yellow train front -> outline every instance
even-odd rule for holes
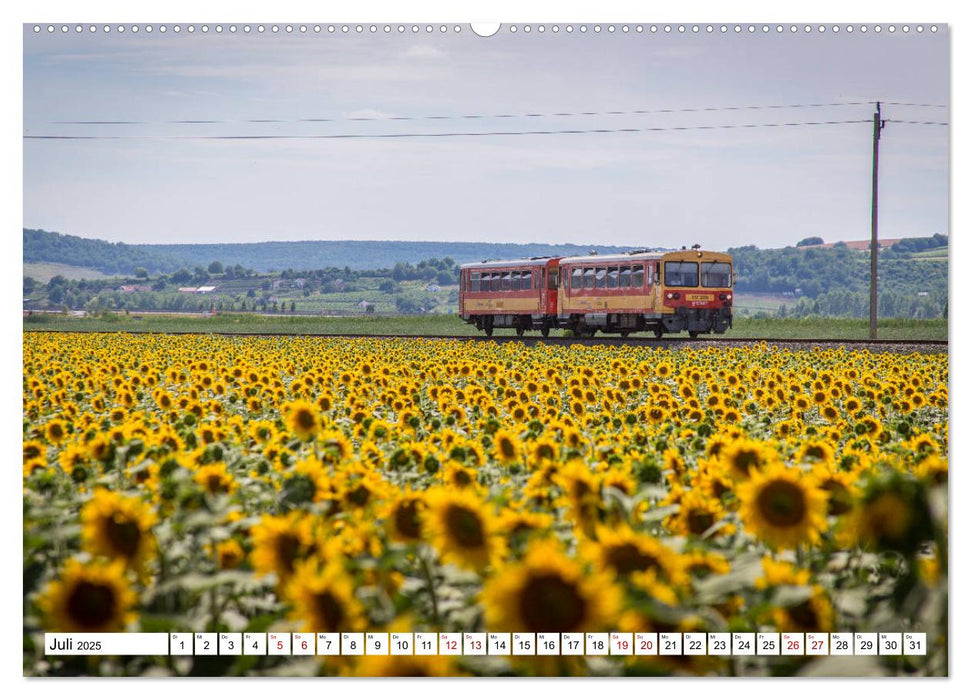
[[[734,274],[732,257],[726,254],[693,249],[670,252],[638,252],[616,255],[597,255],[562,258],[559,262],[562,283],[558,301],[557,326],[571,329],[577,335],[592,335],[597,331],[627,335],[633,332],[653,332],[656,336],[687,331],[692,338],[702,333],[723,333],[731,327]]]

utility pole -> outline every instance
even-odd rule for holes
[[[878,309],[877,294],[878,244],[878,184],[879,146],[880,134],[886,123],[881,119],[880,101],[877,101],[874,115],[873,130],[872,190],[871,206],[870,283],[870,302],[869,335],[870,339],[877,339],[877,313]]]

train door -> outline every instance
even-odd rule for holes
[[[547,267],[547,278],[546,290],[547,297],[544,305],[545,313],[554,315],[558,313],[558,293],[560,269],[558,265],[551,265]]]

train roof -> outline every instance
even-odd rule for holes
[[[702,257],[719,260],[731,260],[731,256],[721,252],[692,249],[684,250],[662,251],[636,251],[629,253],[565,257],[560,260],[560,265],[598,263],[609,263],[620,264],[632,261],[654,261],[666,258],[672,258],[680,260],[692,260]]]
[[[551,260],[561,256],[546,256],[534,258],[509,260],[491,260],[474,263],[467,263],[460,266],[460,269],[475,268],[494,268],[517,267],[539,267],[544,266]]]

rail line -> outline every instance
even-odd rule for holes
[[[541,344],[546,345],[622,346],[665,347],[720,345],[742,345],[761,344],[781,346],[790,345],[810,348],[814,346],[909,346],[947,349],[949,340],[934,340],[827,338],[738,338],[721,336],[692,338],[684,337],[655,338],[651,337],[573,337],[553,336],[549,337],[504,335],[500,336],[392,334],[363,334],[253,331],[164,331],[142,330],[102,331],[97,330],[25,329],[25,332],[48,333],[128,333],[134,335],[209,335],[231,337],[306,337],[328,339],[346,339],[363,338],[412,340],[461,341],[507,343],[521,343],[528,346]]]

